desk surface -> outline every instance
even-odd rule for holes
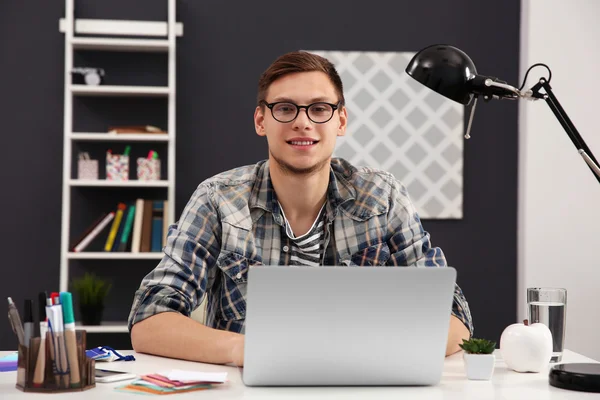
[[[229,382],[214,389],[204,391],[178,394],[168,397],[175,399],[217,399],[221,400],[248,399],[352,399],[393,399],[462,400],[475,399],[479,400],[492,399],[496,400],[507,399],[515,400],[522,399],[559,399],[563,400],[576,399],[598,398],[598,394],[562,390],[549,385],[547,372],[541,373],[519,373],[508,370],[498,351],[494,375],[490,381],[471,381],[466,378],[461,352],[446,358],[442,380],[437,386],[427,387],[286,387],[266,388],[246,387],[241,380],[241,370],[235,367],[205,364],[170,359],[129,352],[123,353],[135,355],[137,361],[129,362],[96,363],[104,368],[144,374],[172,369],[195,370],[205,372],[228,372]],[[15,399],[57,397],[70,399],[79,398],[90,400],[112,398],[149,398],[143,395],[122,393],[112,389],[128,382],[97,383],[95,388],[88,391],[69,394],[64,393],[55,395],[24,393],[15,388],[16,372],[0,372],[0,398],[4,400]],[[566,349],[562,362],[596,362],[596,361]],[[11,352],[0,352],[1,357]]]

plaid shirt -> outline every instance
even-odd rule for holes
[[[255,265],[289,265],[291,243],[285,232],[285,223],[270,178],[268,161],[262,161],[254,165],[237,168],[212,177],[200,184],[186,206],[178,223],[170,227],[163,258],[155,269],[145,277],[135,295],[128,323],[129,330],[136,323],[160,312],[174,311],[189,316],[207,294],[207,325],[214,328],[244,333],[248,267]],[[429,234],[423,230],[420,220],[404,186],[389,173],[364,167],[358,168],[341,159],[333,158],[331,164],[325,219],[325,247],[321,265],[446,267],[445,256],[440,248],[431,247]],[[468,304],[460,288],[456,284],[452,312],[473,334],[473,326]]]

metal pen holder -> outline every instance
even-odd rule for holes
[[[84,391],[95,387],[95,360],[87,357],[85,353],[86,349],[86,330],[76,330],[77,356],[80,382],[78,387],[73,387],[68,383],[70,371],[64,372],[57,372],[51,352],[51,338],[49,334],[46,338],[44,349],[45,353],[45,357],[43,379],[42,383],[34,384],[34,375],[39,353],[41,342],[41,337],[31,338],[29,348],[23,345],[18,346],[17,382],[16,388],[25,392],[52,393],[73,392]]]

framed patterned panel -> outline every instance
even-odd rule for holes
[[[461,219],[463,214],[463,122],[464,106],[445,98],[415,81],[404,70],[415,53],[403,52],[309,51],[327,58],[335,65],[343,81],[345,98],[349,116],[349,122],[346,136],[338,138],[334,156],[344,158],[354,164],[383,169],[391,173],[406,186],[421,218],[434,219]]]

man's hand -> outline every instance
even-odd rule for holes
[[[244,335],[238,335],[232,339],[231,355],[232,363],[241,368],[244,364]]]
[[[243,365],[244,347],[244,336],[237,333],[210,328],[179,313],[173,312],[163,312],[147,318],[135,324],[132,329],[131,334],[132,345],[136,352],[152,354],[167,357],[206,363]]]

